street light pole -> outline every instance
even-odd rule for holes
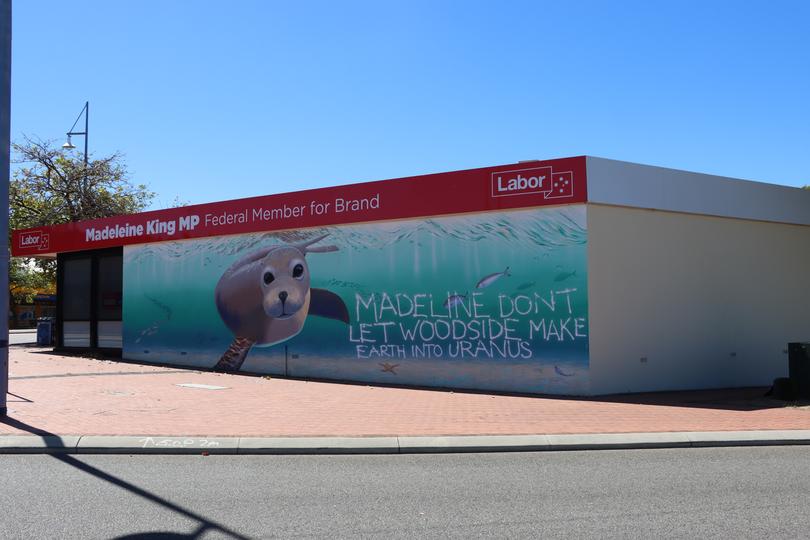
[[[84,142],[84,167],[86,172],[88,162],[88,151],[89,129],[89,101],[86,101],[85,106],[85,119]]]
[[[11,70],[12,0],[0,0],[0,311],[2,322],[0,322],[0,416],[7,416],[9,317],[9,290],[8,281],[9,259],[8,231],[10,155],[10,113],[11,91]]]
[[[76,135],[80,135],[84,136],[84,158],[83,160],[84,166],[81,197],[83,203],[86,195],[87,185],[88,150],[89,114],[89,101],[86,102],[79,115],[73,125],[67,133],[67,141],[61,147],[65,149],[75,149],[75,147],[71,141],[71,136]],[[85,123],[85,127],[83,132],[74,131],[74,128],[84,114]]]
[[[81,111],[76,120],[68,132],[66,133],[67,137],[67,141],[61,147],[65,149],[74,149],[75,147],[71,141],[71,136],[76,135],[80,135],[84,136],[84,165],[86,170],[88,163],[89,114],[89,101],[87,101]],[[83,132],[74,131],[76,125],[82,117],[84,114],[85,123],[85,127]]]

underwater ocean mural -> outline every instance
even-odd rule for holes
[[[312,228],[298,231],[267,232],[130,246],[124,247],[124,358],[237,371],[329,379],[552,394],[586,394],[589,390],[587,275],[587,229],[585,205],[566,206]]]

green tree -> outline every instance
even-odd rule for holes
[[[97,159],[89,159],[86,168],[82,156],[76,153],[65,153],[51,142],[24,137],[23,142],[12,144],[16,168],[13,172],[9,188],[9,229],[22,229],[139,212],[148,206],[155,194],[144,185],[132,183],[121,154],[117,153]],[[10,290],[13,302],[23,300],[34,289],[52,290],[55,282],[55,261],[46,259],[26,260],[12,260],[10,271]]]
[[[50,275],[38,268],[32,260],[21,258],[14,258],[10,260],[9,277],[9,297],[11,305],[27,304],[31,304],[35,295],[39,293],[48,294],[55,294],[55,284],[53,279]]]

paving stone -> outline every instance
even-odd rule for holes
[[[197,438],[236,437],[434,437],[481,435],[533,435],[676,432],[724,432],[770,430],[810,430],[810,410],[761,397],[765,389],[683,392],[584,399],[486,394],[331,383],[225,374],[44,353],[42,349],[15,347],[10,348],[9,415],[0,425],[0,435],[21,435],[46,432],[57,435],[119,435],[139,437],[160,434]],[[209,391],[175,386],[184,383],[227,387],[227,390]]]

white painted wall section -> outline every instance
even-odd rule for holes
[[[593,394],[769,385],[777,377],[788,375],[786,344],[791,341],[810,341],[810,226],[806,226],[589,204],[587,217],[589,234],[588,266],[591,390]]]

